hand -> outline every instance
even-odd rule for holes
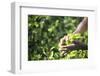
[[[81,50],[79,49],[83,50],[87,50],[88,48],[88,46],[82,42],[81,42],[77,40],[73,41],[73,43],[69,45],[61,45],[60,47],[60,51],[64,51],[75,50]]]

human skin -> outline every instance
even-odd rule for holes
[[[82,33],[84,32],[87,31],[88,28],[88,18],[87,17],[84,17],[84,19],[80,22],[77,28],[76,28],[76,30],[73,32],[73,34]],[[75,47],[77,44],[68,45],[68,46],[64,45],[64,42],[66,42],[68,40],[68,36],[66,35],[63,38],[61,38],[59,43],[59,50],[65,50],[68,49],[70,47],[71,48],[72,47],[73,49],[75,49]],[[83,45],[83,43],[79,43],[81,45],[82,44]],[[85,45],[84,45],[85,46]],[[83,47],[83,46],[82,47]]]
[[[81,33],[85,32],[88,28],[88,18],[86,16],[80,23],[76,29],[73,33],[75,34],[76,33]]]

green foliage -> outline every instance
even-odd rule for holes
[[[66,43],[65,42],[66,45],[73,44],[71,43],[75,40],[81,40],[82,38],[80,33],[76,34],[70,34],[66,35],[68,36],[68,39]]]
[[[84,17],[79,17],[63,16],[47,16],[43,15],[45,16],[39,15],[28,15],[28,60],[51,60],[66,59],[76,58],[76,55],[78,59],[79,58],[85,58],[87,57],[82,54],[88,55],[87,54],[87,52],[83,50],[75,51],[75,50],[69,53],[65,56],[63,57],[61,56],[61,52],[59,52],[58,47],[59,40],[65,35],[66,35],[73,32],[76,28],[77,26],[83,18]],[[84,38],[83,42],[86,43],[87,43],[88,38],[87,37],[87,32],[80,35]],[[75,38],[79,37],[81,36],[77,36]],[[78,53],[79,56],[77,56]]]

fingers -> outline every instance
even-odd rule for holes
[[[66,34],[62,39],[61,37],[59,44],[58,43],[59,49],[60,51],[65,50],[67,50],[66,46],[67,48],[66,43],[67,39],[68,41],[68,36]]]
[[[65,40],[64,37],[60,39],[59,46],[60,47],[63,45]]]
[[[72,44],[68,45],[67,46],[65,45],[60,47],[64,50],[72,50],[76,48],[76,45],[75,44]]]
[[[64,38],[66,42],[69,38],[66,34],[64,37]]]
[[[65,35],[64,37],[60,39],[59,46],[62,45],[64,45],[67,40],[68,40],[68,36]]]
[[[81,49],[79,48],[81,47],[76,44],[72,44],[65,46],[61,46],[61,48],[60,46],[61,50],[76,50]]]
[[[59,46],[58,44],[59,48],[60,52],[62,50],[66,50],[66,48],[64,48],[64,39],[63,37],[60,41]]]
[[[59,51],[66,51],[68,49],[64,47],[59,47]]]

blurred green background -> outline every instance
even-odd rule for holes
[[[61,52],[58,49],[58,45],[59,41],[63,36],[68,34],[74,32],[77,27],[77,25],[81,22],[84,17],[80,17],[66,16],[54,16],[38,15],[28,15],[28,59],[29,61],[34,60],[52,60],[67,59],[74,59],[81,58],[85,58],[89,57],[87,55],[87,51],[85,50],[73,50],[64,56],[61,56]],[[86,44],[88,40],[88,33],[86,32],[82,34],[82,37],[85,39],[83,40]]]

